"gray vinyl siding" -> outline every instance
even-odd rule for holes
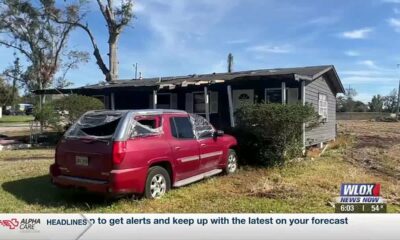
[[[311,103],[314,107],[318,113],[318,97],[319,93],[326,94],[328,103],[328,118],[326,123],[321,123],[321,125],[315,128],[306,130],[305,138],[306,146],[314,145],[319,143],[328,141],[336,138],[336,97],[328,83],[323,76],[313,81],[306,83],[305,97],[306,103]]]

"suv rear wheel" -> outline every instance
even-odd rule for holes
[[[154,199],[161,198],[166,192],[170,190],[171,184],[170,177],[168,171],[162,167],[158,166],[154,166],[149,169],[147,178],[146,182],[145,193],[145,197],[147,198]]]
[[[237,161],[237,156],[235,150],[231,149],[229,149],[227,159],[227,164],[225,169],[225,173],[228,174],[232,174],[236,172],[238,166]]]

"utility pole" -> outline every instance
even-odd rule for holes
[[[397,119],[399,119],[399,115],[400,101],[400,79],[399,81],[399,85],[397,94],[398,94],[397,102],[396,111],[396,115]],[[398,69],[400,66],[400,64],[397,64]]]
[[[135,72],[135,81],[137,78],[137,73],[138,67],[138,63],[136,63],[134,64]]]
[[[230,54],[229,52],[227,61],[228,65],[228,73],[231,73],[233,70],[233,56],[231,52]]]
[[[400,119],[399,113],[400,103],[400,79],[399,81],[399,85],[397,94],[398,94],[397,102],[396,113],[397,119]]]

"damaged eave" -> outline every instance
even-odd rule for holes
[[[314,78],[309,76],[304,75],[294,74],[294,78],[296,81],[307,80],[305,81],[310,81],[314,80]]]

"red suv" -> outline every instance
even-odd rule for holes
[[[76,187],[85,189],[89,191],[105,193],[113,195],[130,194],[144,195],[148,198],[158,198],[162,196],[172,187],[179,187],[222,172],[229,174],[235,172],[237,168],[237,157],[234,149],[237,143],[235,138],[215,129],[205,118],[177,110],[154,110],[91,111],[86,113],[73,125],[69,129],[57,145],[55,157],[55,163],[51,165],[50,170],[52,181],[55,185],[62,187]]]

